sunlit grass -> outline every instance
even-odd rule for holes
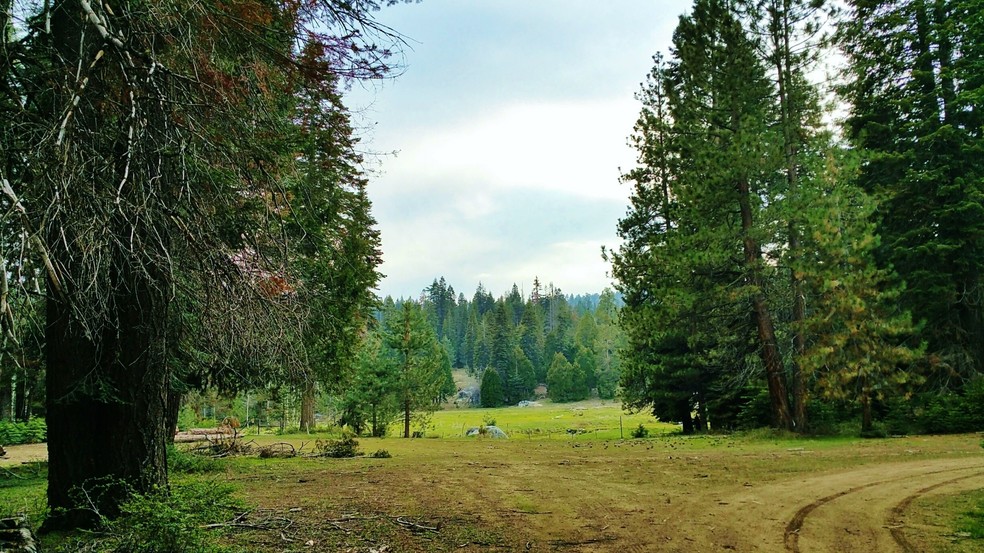
[[[662,423],[647,413],[626,413],[618,402],[599,400],[592,400],[570,403],[555,403],[545,400],[534,407],[470,408],[453,408],[435,412],[424,435],[444,438],[463,437],[468,429],[493,422],[512,438],[599,440],[630,438],[632,430],[643,424],[653,434],[664,434],[680,430],[678,425]],[[398,428],[392,427],[391,435],[398,432]]]

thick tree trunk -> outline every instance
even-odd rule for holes
[[[137,293],[142,286],[139,279],[131,279],[132,289],[122,288],[110,299],[118,319],[118,328],[105,327],[98,349],[84,334],[81,327],[70,319],[70,306],[49,294],[47,302],[46,352],[47,358],[48,506],[52,510],[43,528],[50,530],[90,527],[97,523],[99,515],[111,517],[119,515],[119,505],[133,493],[144,493],[167,488],[165,448],[168,377],[160,333],[157,305],[147,293]]]
[[[763,292],[763,283],[760,275],[761,251],[757,243],[751,235],[753,223],[749,194],[749,183],[742,179],[737,186],[743,233],[743,245],[745,260],[745,268],[748,282],[754,289],[752,300],[753,313],[759,341],[759,352],[765,369],[773,414],[773,424],[779,428],[789,430],[794,426],[788,400],[783,364],[774,330],[774,323]]]
[[[315,430],[315,414],[316,392],[315,382],[309,378],[305,382],[302,394],[302,400],[300,418],[300,431],[309,433]]]

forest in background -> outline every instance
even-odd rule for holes
[[[250,398],[282,413],[297,411],[297,427],[313,429],[318,395],[335,398],[344,423],[376,435],[386,420],[400,420],[408,437],[415,413],[425,413],[453,393],[447,378],[450,367],[466,367],[484,380],[479,402],[492,407],[534,397],[538,384],[557,402],[599,395],[680,423],[685,433],[766,425],[802,433],[823,432],[845,420],[858,420],[865,435],[976,430],[984,426],[984,164],[984,14],[974,0],[859,0],[836,6],[817,0],[700,0],[680,19],[669,53],[660,54],[638,97],[643,108],[631,140],[639,163],[622,178],[632,189],[631,206],[617,227],[624,244],[607,252],[618,291],[581,299],[535,285],[528,297],[515,288],[497,299],[480,285],[470,300],[438,279],[416,300],[381,300],[374,295],[382,252],[366,189],[368,182],[342,92],[350,82],[391,76],[400,39],[371,18],[374,10],[396,2],[137,2],[111,9],[82,0],[58,0],[2,13],[4,63],[0,67],[2,222],[0,414],[21,421],[43,414],[48,429],[50,528],[94,526],[97,512],[113,516],[129,495],[167,488],[167,449],[186,397]],[[835,130],[816,68],[833,48],[846,57],[835,91],[848,119]],[[91,505],[79,507],[71,490],[88,484],[101,486]]]

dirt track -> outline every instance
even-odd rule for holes
[[[17,465],[26,462],[47,460],[47,447],[45,443],[40,444],[12,445],[4,446],[8,454],[0,458],[0,466]]]
[[[323,522],[353,512],[424,517],[437,522],[488,525],[501,529],[504,541],[491,548],[477,543],[456,545],[456,551],[499,551],[508,550],[641,553],[646,552],[877,553],[918,553],[940,551],[952,529],[947,513],[939,513],[941,526],[926,525],[928,503],[920,500],[984,488],[984,458],[977,438],[950,437],[865,443],[812,452],[803,448],[742,450],[725,442],[712,449],[686,449],[685,441],[629,442],[620,446],[597,443],[578,447],[551,443],[472,443],[448,441],[384,442],[397,453],[392,460],[336,462],[290,461],[268,472],[228,472],[226,477],[243,485],[247,500],[261,507],[288,510],[306,532],[338,532]],[[0,465],[44,456],[44,445],[10,447],[12,458],[0,460]],[[405,551],[432,550],[407,544]],[[303,506],[303,515],[293,512]]]
[[[676,537],[689,545],[682,547],[661,548],[667,551],[706,551],[723,550],[804,553],[859,551],[869,553],[892,552],[915,553],[934,550],[907,523],[907,514],[914,500],[931,494],[952,493],[984,487],[984,460],[978,459],[945,459],[885,464],[750,487],[739,493],[715,498],[699,497],[680,513],[683,519],[692,519],[696,523]]]

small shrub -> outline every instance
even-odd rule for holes
[[[115,519],[101,519],[100,526],[97,530],[66,545],[63,551],[114,551],[138,553],[216,553],[229,550],[216,544],[213,535],[203,528],[205,524],[227,521],[243,510],[242,505],[231,497],[232,486],[206,481],[173,486],[170,494],[163,492],[134,496],[121,507],[121,515]]]
[[[889,434],[885,427],[880,424],[873,424],[871,429],[865,430],[860,431],[860,438],[871,439],[878,439],[887,438]]]
[[[168,468],[171,473],[198,474],[216,472],[221,470],[222,466],[220,462],[212,458],[187,452],[180,450],[172,445],[168,448],[167,453]]]
[[[649,430],[642,424],[640,423],[636,429],[632,430],[631,434],[632,438],[639,439],[648,438],[649,434]]]
[[[391,458],[392,456],[387,450],[381,449],[376,451],[369,456],[372,458]]]
[[[345,458],[359,456],[361,453],[358,448],[360,443],[355,439],[355,435],[352,431],[343,430],[341,439],[337,440],[317,440],[315,443],[315,450],[317,455],[325,457],[336,458]]]
[[[483,418],[483,426],[496,426],[496,419],[490,415],[485,415]]]

